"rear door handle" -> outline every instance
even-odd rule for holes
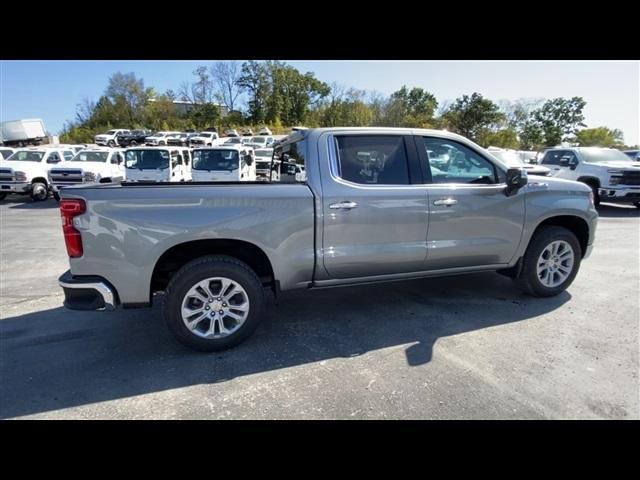
[[[329,205],[330,210],[331,209],[352,209],[357,207],[359,205],[355,202],[349,201],[344,201],[342,202],[334,203]]]
[[[450,206],[454,205],[458,203],[458,201],[452,198],[446,198],[448,199],[444,199],[436,200],[432,203],[436,206]]]

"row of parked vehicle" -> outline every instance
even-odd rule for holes
[[[94,140],[96,145],[114,147],[119,146],[123,148],[140,145],[157,146],[171,145],[176,146],[214,146],[221,138],[215,128],[210,128],[202,131],[188,130],[183,132],[173,131],[161,131],[155,132],[143,129],[134,130],[120,129],[113,129],[95,136]],[[270,144],[275,140],[269,129],[265,127],[259,130],[258,135],[254,136],[252,129],[245,129],[240,135],[236,129],[225,130],[224,138],[228,139],[242,137],[249,138],[253,141],[264,145],[265,141]]]
[[[2,150],[3,154],[9,156],[0,163],[0,201],[9,193],[30,195],[34,201],[45,200],[51,192],[57,200],[61,188],[86,183],[118,183],[123,181],[145,183],[168,182],[235,182],[278,181],[283,174],[300,178],[304,170],[292,162],[272,161],[273,147],[277,141],[274,137],[260,136],[261,141],[252,141],[252,137],[234,137],[219,139],[217,144],[193,148],[182,146],[131,146],[126,149],[106,146],[58,145]]]

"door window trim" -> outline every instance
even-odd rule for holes
[[[337,182],[352,187],[369,189],[384,188],[404,188],[418,186],[422,186],[423,177],[416,145],[412,135],[404,133],[376,132],[364,132],[360,133],[347,133],[329,134],[327,138],[327,143],[329,162],[329,171],[332,179]],[[350,181],[341,177],[338,156],[338,145],[337,138],[342,136],[357,137],[369,137],[373,136],[394,137],[402,137],[405,149],[407,162],[407,169],[409,180],[409,184],[363,184]]]

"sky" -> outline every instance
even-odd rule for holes
[[[586,100],[585,121],[588,127],[604,126],[623,130],[625,144],[640,144],[640,62],[634,61],[358,61],[285,61],[303,72],[312,71],[320,80],[364,90],[374,90],[387,95],[403,86],[423,88],[434,94],[440,103],[453,100],[462,95],[477,92],[494,101],[528,98],[548,98],[581,96]],[[96,101],[106,88],[108,77],[115,72],[133,72],[145,81],[145,86],[153,86],[159,93],[169,89],[178,90],[180,83],[193,80],[192,72],[199,65],[208,64],[214,60],[195,61],[0,61],[0,121],[41,117],[51,134],[59,134],[65,122],[74,118],[76,106],[85,96]]]

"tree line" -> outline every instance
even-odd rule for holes
[[[282,61],[249,61],[244,63],[228,61],[200,66],[193,71],[193,78],[180,84],[178,89],[158,93],[133,73],[113,73],[103,94],[96,102],[86,98],[78,105],[75,118],[65,124],[60,141],[72,143],[90,143],[95,135],[111,128],[146,128],[154,130],[171,130],[202,129],[213,126],[219,129],[267,126],[275,133],[285,133],[291,126],[385,126],[444,129],[463,135],[484,147],[493,146],[526,150],[537,150],[566,141],[587,145],[625,147],[622,131],[608,127],[584,128],[584,109],[587,103],[582,97],[543,99],[525,99],[495,102],[476,92],[462,96],[452,101],[440,103],[432,93],[420,87],[403,87],[389,95],[350,88],[336,83],[328,84],[317,79],[312,72],[303,73]],[[177,99],[192,104],[187,110],[179,110],[174,103]]]

